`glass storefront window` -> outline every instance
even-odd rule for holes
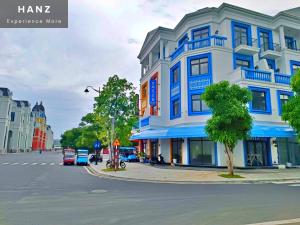
[[[190,164],[193,165],[213,165],[214,153],[214,142],[204,138],[195,138],[189,139]]]
[[[246,145],[247,163],[246,161],[247,166],[268,166],[269,164],[268,160],[270,152],[269,145],[269,139],[265,138],[254,138],[250,140],[248,140],[246,141]]]
[[[280,164],[292,163],[292,165],[300,165],[300,145],[297,141],[296,138],[277,138],[276,140],[278,152],[279,165]]]
[[[182,139],[173,139],[171,140],[172,150],[172,160],[175,159],[177,160],[177,163],[182,163]]]

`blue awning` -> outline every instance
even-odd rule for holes
[[[251,132],[251,137],[293,137],[296,135],[294,131],[291,127],[287,126],[275,126],[259,125],[255,125],[257,124],[253,125]]]
[[[142,131],[131,136],[130,140],[149,139],[158,139],[181,138],[189,138],[204,137],[208,137],[205,131],[205,125],[200,126],[182,126],[165,128],[151,129]],[[254,124],[251,131],[251,137],[293,137],[296,135],[292,128],[286,125],[280,126],[262,125]]]

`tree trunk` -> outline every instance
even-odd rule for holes
[[[225,152],[227,156],[227,165],[228,173],[231,177],[232,176],[234,175],[233,160],[233,153],[232,149],[230,149],[226,144],[225,147]]]

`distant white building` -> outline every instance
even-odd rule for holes
[[[32,150],[32,149],[36,150],[40,149],[44,150],[53,148],[53,132],[50,126],[46,125],[45,110],[41,103],[40,105],[36,105],[31,111],[31,104],[27,101],[15,100],[12,99],[12,92],[8,88],[4,88],[0,87],[0,153],[19,152],[27,152]],[[40,127],[41,117],[45,118],[43,122]],[[39,129],[35,129],[36,125]],[[38,135],[39,139],[36,138]]]
[[[33,124],[30,105],[28,101],[24,101],[14,100],[12,102],[11,117],[8,146],[7,145],[8,152],[22,152],[29,151],[31,150],[31,146],[33,134],[32,129],[33,131]]]
[[[4,88],[0,87],[0,155],[1,153],[5,153],[7,152],[7,148],[9,132],[10,121],[11,111],[12,97],[12,93],[8,88]]]
[[[46,130],[46,150],[50,150],[53,149],[54,143],[53,130],[52,132],[51,126],[47,125]]]

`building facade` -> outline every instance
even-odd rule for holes
[[[139,130],[134,133],[131,140],[139,140],[141,149],[151,156],[162,154],[167,162],[174,162],[185,165],[206,166],[226,166],[226,158],[223,145],[209,140],[205,131],[205,125],[211,114],[210,110],[201,99],[201,95],[207,86],[224,80],[248,88],[252,93],[253,99],[249,104],[249,110],[254,120],[250,139],[239,142],[234,151],[234,165],[240,167],[275,166],[279,164],[300,165],[300,148],[296,141],[294,132],[281,118],[282,105],[293,95],[290,86],[290,78],[300,67],[300,8],[283,11],[274,16],[267,15],[224,3],[219,8],[205,8],[184,16],[174,29],[159,27],[148,33],[138,56],[141,65],[140,94],[140,115]]]
[[[10,123],[11,108],[12,100],[12,92],[7,88],[1,88],[0,86],[0,155],[1,153],[5,153],[7,152],[8,140],[9,131]]]
[[[0,153],[28,152],[32,150],[48,150],[52,149],[53,143],[53,132],[50,126],[46,124],[46,119],[44,106],[40,103],[35,105],[31,111],[31,106],[28,101],[14,100],[12,99],[13,93],[7,88],[0,88]]]

